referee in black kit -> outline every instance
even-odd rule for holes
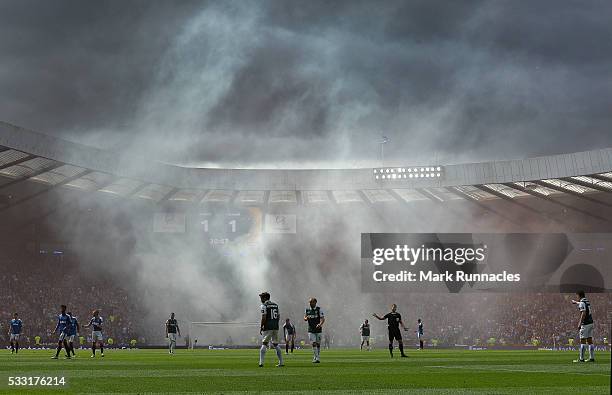
[[[399,328],[401,326],[406,331],[407,329],[401,319],[401,314],[397,312],[397,305],[392,303],[391,307],[391,311],[383,316],[382,317],[374,313],[373,316],[379,320],[383,320],[387,319],[388,323],[389,345],[389,351],[392,358],[393,356],[393,343],[394,339],[398,341],[398,344],[401,355],[401,357],[406,358],[403,347],[403,342],[401,332]]]

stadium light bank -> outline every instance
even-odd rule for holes
[[[376,180],[385,180],[398,181],[412,179],[441,179],[444,175],[444,168],[441,166],[419,166],[415,167],[389,167],[373,168],[373,175]]]

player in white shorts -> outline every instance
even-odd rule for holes
[[[360,329],[361,339],[360,350],[363,350],[364,343],[366,346],[368,351],[370,351],[370,324],[368,320],[366,319],[361,325],[359,329]]]
[[[270,300],[270,294],[267,292],[263,292],[259,294],[262,305],[260,306],[261,316],[260,334],[262,335],[262,343],[260,350],[259,367],[263,367],[264,363],[265,355],[268,345],[271,342],[276,351],[279,363],[275,366],[280,367],[284,366],[281,348],[280,348],[278,339],[279,323],[280,317],[278,305]]]
[[[589,358],[588,362],[595,362],[594,354],[593,333],[593,319],[591,313],[591,307],[590,303],[586,297],[584,291],[579,291],[575,294],[579,297],[579,301],[571,300],[572,304],[577,304],[580,312],[580,318],[578,327],[580,340],[580,346],[579,359],[572,361],[576,363],[585,362],[584,355],[588,343],[589,354]]]
[[[101,357],[104,357],[104,347],[102,331],[103,318],[100,315],[98,310],[93,310],[93,316],[90,320],[88,324],[83,326],[85,328],[92,326],[92,353],[91,358],[95,358],[96,346],[98,343],[100,347]]]
[[[320,355],[321,339],[322,327],[325,321],[323,310],[317,305],[317,299],[312,297],[309,301],[309,306],[305,309],[304,321],[308,321],[308,332],[309,340],[312,345],[313,355],[313,363],[320,363]]]
[[[169,346],[169,354],[174,354],[174,352],[176,345],[177,333],[180,337],[180,330],[178,322],[175,318],[175,313],[172,312],[170,318],[166,322],[166,337],[168,338]]]

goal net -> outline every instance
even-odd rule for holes
[[[191,322],[189,328],[189,344],[190,348],[229,348],[252,347],[259,345],[260,336],[259,333],[260,323],[238,322]]]

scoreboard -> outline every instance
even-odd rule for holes
[[[186,211],[175,211],[155,212],[153,219],[153,232],[160,234],[172,234],[177,237],[183,235],[191,239],[200,240],[213,246],[224,245],[236,241],[256,242],[262,231],[263,216],[260,208],[255,207],[231,206],[219,207],[200,207]]]
[[[213,245],[224,244],[242,238],[253,241],[260,235],[262,226],[262,214],[260,208],[250,207],[228,207],[223,209],[205,210],[200,210],[197,214],[197,219],[195,225],[195,231],[199,233]]]
[[[251,207],[228,205],[212,207],[203,206],[185,211],[177,211],[155,212],[153,222],[153,233],[175,234],[177,236],[183,235],[203,241],[214,246],[227,244],[234,241],[247,242],[257,242],[263,232],[273,234],[297,234],[297,214],[263,213],[259,207]]]

